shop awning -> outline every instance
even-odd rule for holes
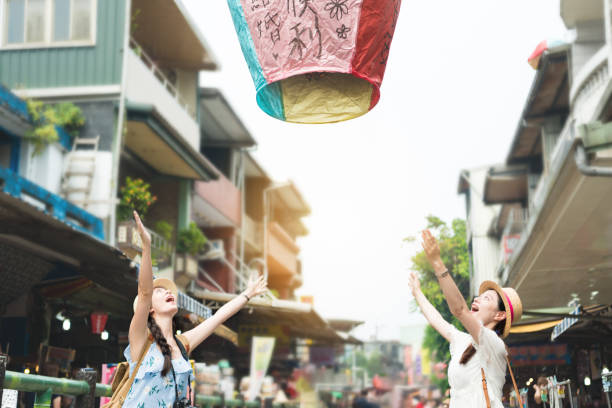
[[[309,339],[319,343],[328,343],[339,344],[352,342],[351,338],[341,336],[308,304],[276,299],[272,300],[258,298],[250,301],[247,307],[243,308],[232,320],[233,325],[247,324],[251,325],[262,324],[273,324],[285,327],[288,331],[289,336],[294,338]],[[191,294],[195,297],[207,301],[226,303],[239,295],[226,293],[214,292],[193,288]]]
[[[511,166],[499,165],[490,168],[485,180],[484,201],[486,205],[495,204],[510,203],[526,201],[527,197],[527,182],[528,170],[527,166]]]
[[[279,201],[284,204],[285,208],[300,216],[306,216],[310,214],[311,210],[308,204],[297,187],[292,181],[281,187],[274,189],[270,191],[271,196],[275,197],[273,202],[276,203]]]
[[[511,164],[528,162],[534,156],[541,155],[542,144],[540,140],[541,129],[540,127],[544,120],[558,114],[562,124],[569,111],[568,55],[569,51],[569,45],[566,44],[546,50],[540,57],[539,66],[518,124],[506,163]]]
[[[213,88],[200,88],[200,128],[202,136],[202,143],[203,147],[251,147],[257,143],[223,95],[220,90]]]
[[[0,242],[52,263],[62,263],[76,269],[91,280],[124,296],[132,296],[136,291],[136,269],[131,262],[122,252],[89,234],[82,232],[69,224],[46,213],[42,209],[22,200],[0,192]]]
[[[128,149],[149,165],[160,173],[176,177],[200,180],[216,180],[219,174],[218,170],[199,152],[192,147],[181,137],[174,134],[156,111],[153,105],[147,104],[140,104],[128,102],[127,108],[128,131],[125,137],[125,144]]]

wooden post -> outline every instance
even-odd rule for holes
[[[95,392],[96,386],[97,374],[95,370],[90,368],[84,368],[78,371],[76,378],[77,380],[86,381],[89,386],[89,392],[85,394],[77,396],[76,401],[76,406],[80,408],[94,408],[95,400]]]

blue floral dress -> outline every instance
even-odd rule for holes
[[[153,342],[144,358],[124,403],[122,408],[171,408],[175,400],[175,389],[173,376],[170,370],[165,377],[161,375],[164,361],[163,355],[157,346],[155,342]],[[188,383],[192,371],[190,363],[182,358],[172,360],[178,386],[179,397],[186,397],[188,390]],[[130,375],[133,371],[137,362],[131,360],[130,345],[125,350],[124,355],[130,366]]]

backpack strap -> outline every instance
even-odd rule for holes
[[[187,339],[184,335],[180,334],[179,335],[175,335],[174,338],[181,352],[183,358],[187,361],[189,361],[189,356],[190,348],[189,343]]]
[[[127,383],[127,387],[128,393],[134,381],[137,373],[152,343],[152,336],[149,334],[145,343],[141,351],[136,365],[129,378]],[[120,397],[122,404],[125,396]]]

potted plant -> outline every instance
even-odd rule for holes
[[[207,242],[207,239],[195,222],[191,222],[188,228],[179,231],[177,238],[177,247],[176,266],[175,271],[177,276],[176,281],[181,284],[186,285],[190,279],[197,279],[198,273],[198,264],[197,255],[202,252]]]
[[[23,137],[34,145],[32,156],[40,155],[47,146],[60,141],[61,133],[66,132],[71,139],[78,136],[79,130],[85,123],[85,118],[80,108],[69,102],[64,102],[51,105],[35,100],[27,100],[27,107],[32,121],[33,126]]]
[[[129,256],[133,258],[141,252],[142,246],[136,227],[132,220],[132,213],[135,209],[139,214],[141,218],[145,217],[150,207],[157,201],[157,197],[150,192],[150,185],[139,178],[133,179],[130,177],[126,177],[125,183],[120,189],[121,198],[117,210],[118,223],[117,228],[117,246]]]

